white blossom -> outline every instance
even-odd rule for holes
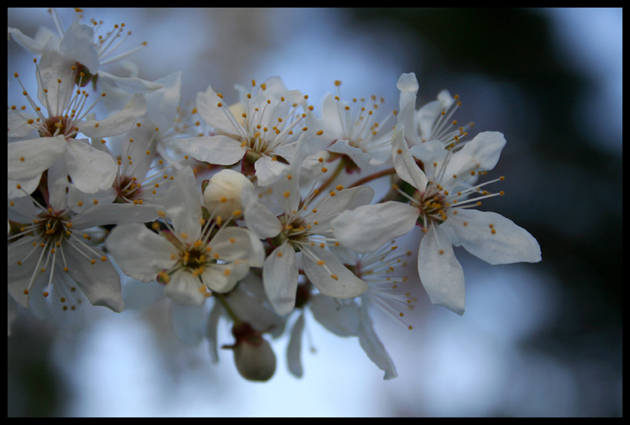
[[[305,273],[313,283],[323,294],[337,298],[351,298],[359,295],[367,289],[366,284],[352,274],[326,246],[339,244],[332,233],[331,221],[343,211],[369,203],[374,194],[373,190],[366,186],[348,189],[339,186],[321,196],[317,189],[311,191],[306,198],[302,200],[299,185],[301,163],[304,157],[303,138],[297,147],[296,158],[289,170],[274,186],[277,199],[284,213],[277,218],[252,194],[245,202],[245,220],[249,228],[261,238],[273,238],[272,243],[275,248],[265,261],[263,269],[263,278],[266,292],[271,304],[279,314],[284,315],[292,311],[295,305],[296,290],[298,283],[298,269],[295,252],[301,252]]]
[[[107,104],[110,109],[118,109],[130,101],[131,93],[147,94],[162,87],[160,83],[143,80],[137,77],[137,66],[132,63],[122,60],[147,46],[147,42],[143,41],[135,47],[121,52],[121,47],[132,34],[123,23],[113,25],[112,29],[102,33],[103,21],[90,20],[90,25],[79,23],[83,17],[83,10],[76,8],[74,20],[69,27],[65,28],[55,9],[48,9],[57,33],[45,27],[38,28],[35,38],[28,37],[16,28],[8,28],[8,34],[20,45],[35,54],[44,54],[46,50],[52,50],[63,56],[65,60],[75,66],[76,71],[74,80],[81,88],[91,82],[96,89],[97,81],[101,91],[108,93]],[[113,63],[117,63],[130,72],[130,77],[123,77],[115,76],[103,70],[102,66]],[[79,79],[79,73],[84,73],[83,77]]]
[[[232,165],[242,160],[242,169],[245,174],[256,175],[259,185],[267,186],[278,180],[281,175],[285,173],[293,156],[294,146],[301,133],[308,130],[313,119],[310,111],[306,106],[306,97],[297,90],[287,90],[280,78],[272,77],[260,85],[258,91],[254,93],[256,82],[252,79],[252,93],[240,85],[236,87],[240,95],[240,102],[228,108],[224,102],[223,95],[214,91],[211,87],[197,96],[197,110],[203,120],[217,131],[217,135],[194,138],[184,138],[177,141],[179,148],[199,160],[213,164]]]
[[[384,116],[378,112],[385,99],[372,95],[367,98],[354,99],[350,102],[342,100],[340,92],[341,81],[335,81],[336,95],[330,93],[325,96],[322,103],[322,117],[319,121],[319,126],[323,132],[323,138],[331,143],[326,149],[329,153],[328,162],[343,156],[351,161],[345,166],[349,172],[358,169],[364,170],[370,165],[382,164],[390,157],[393,122],[389,122],[396,117],[393,112]]]
[[[492,194],[480,188],[487,184],[498,181],[502,178],[465,188],[468,179],[495,167],[505,142],[503,135],[497,132],[486,132],[478,135],[457,152],[450,151],[443,161],[427,164],[428,177],[417,165],[411,155],[403,137],[404,127],[398,125],[394,136],[392,150],[393,160],[398,175],[417,191],[412,196],[400,191],[409,201],[410,205],[394,202],[378,205],[360,207],[349,213],[341,214],[332,224],[341,243],[360,252],[366,252],[365,236],[358,233],[358,226],[373,219],[376,212],[391,222],[401,221],[403,226],[385,226],[380,228],[375,238],[383,237],[387,234],[401,234],[400,229],[405,230],[417,223],[425,234],[421,241],[418,256],[418,269],[421,280],[433,303],[442,305],[461,315],[464,311],[465,297],[463,271],[454,254],[452,245],[461,245],[472,254],[491,264],[505,264],[519,262],[537,262],[541,260],[540,248],[536,240],[524,229],[498,214],[490,212],[480,212],[469,208],[481,205],[481,199],[504,194],[501,192]],[[472,193],[481,195],[471,198]]]
[[[250,237],[249,232],[245,229],[234,227],[227,227],[229,216],[222,227],[217,221],[202,218],[201,201],[195,185],[195,179],[191,169],[187,167],[179,170],[173,183],[166,193],[163,200],[165,209],[157,213],[164,219],[168,218],[172,224],[167,226],[168,230],[157,233],[140,224],[129,224],[118,226],[112,231],[106,242],[107,247],[124,273],[134,278],[147,282],[157,280],[165,284],[165,294],[176,302],[186,304],[202,304],[211,292],[228,293],[249,271],[249,260],[256,254],[256,249],[252,247],[252,242],[260,242]]]
[[[76,187],[83,192],[92,193],[111,186],[116,174],[116,164],[110,155],[93,147],[87,139],[76,139],[80,133],[93,139],[100,140],[104,137],[119,135],[131,129],[138,119],[146,110],[146,102],[142,95],[134,95],[128,104],[120,111],[102,120],[97,120],[90,112],[97,103],[88,104],[89,93],[74,88],[73,66],[55,51],[45,51],[42,59],[42,63],[37,69],[39,87],[38,98],[46,112],[45,114],[24,89],[23,93],[36,115],[25,114],[26,107],[18,108],[12,105],[9,115],[13,115],[8,131],[9,137],[17,137],[30,134],[36,129],[40,137],[10,142],[8,148],[8,179],[13,180],[33,180],[60,158],[64,161],[67,171]]]

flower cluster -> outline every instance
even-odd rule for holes
[[[462,102],[443,90],[435,100],[416,110],[417,79],[413,73],[403,74],[396,85],[400,93],[398,111],[383,111],[383,100],[373,96],[357,99],[343,99],[340,81],[334,81],[335,91],[323,98],[319,114],[302,91],[287,88],[280,77],[236,87],[239,101],[228,106],[223,95],[210,86],[196,96],[194,108],[180,106],[181,72],[153,81],[141,80],[126,61],[132,76],[120,77],[105,72],[106,65],[126,58],[147,43],[119,52],[127,37],[124,23],[107,32],[99,22],[82,23],[82,11],[77,10],[74,22],[66,28],[51,10],[57,33],[42,28],[34,39],[11,27],[8,35],[36,56],[30,77],[37,81],[37,94],[28,94],[18,73],[13,76],[24,96],[25,106],[8,106],[8,291],[11,301],[62,327],[81,328],[83,312],[92,305],[122,312],[121,274],[146,283],[158,281],[173,308],[172,323],[177,334],[186,342],[210,341],[212,360],[218,360],[218,324],[221,319],[232,323],[233,343],[221,347],[232,350],[238,373],[250,380],[269,380],[277,367],[271,340],[289,334],[287,360],[290,373],[302,377],[301,341],[308,316],[341,337],[354,336],[387,380],[398,375],[393,363],[374,329],[373,315],[376,307],[411,330],[403,312],[414,305],[421,284],[431,301],[462,315],[465,308],[464,274],[452,246],[460,246],[490,264],[541,261],[540,246],[528,232],[499,214],[477,210],[485,198],[504,194],[485,189],[504,177],[478,182],[495,167],[506,141],[500,132],[483,132],[468,140],[470,125],[459,126],[452,116]],[[418,226],[418,253],[399,248],[396,241]],[[389,178],[391,191],[378,198],[369,183]]]

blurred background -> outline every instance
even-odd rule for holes
[[[403,329],[384,316],[376,318],[376,330],[397,367],[399,377],[386,382],[354,338],[340,338],[329,333],[309,316],[303,354],[304,378],[293,378],[286,366],[286,337],[273,342],[279,365],[270,383],[248,383],[237,374],[230,351],[221,350],[219,365],[211,365],[207,341],[196,347],[187,347],[174,337],[165,303],[153,303],[155,291],[147,291],[146,306],[118,314],[100,310],[93,324],[79,335],[67,336],[21,310],[8,339],[8,416],[622,416],[622,187],[622,10],[610,9],[85,9],[83,17],[104,21],[106,29],[122,22],[133,32],[130,48],[146,40],[149,46],[129,58],[139,66],[140,77],[151,81],[183,70],[182,100],[191,100],[210,85],[235,102],[234,85],[280,75],[288,88],[307,92],[315,107],[339,78],[343,97],[384,96],[387,108],[398,109],[397,80],[402,72],[415,72],[419,82],[418,106],[434,99],[442,88],[460,96],[463,103],[455,119],[475,122],[474,131],[502,131],[508,142],[496,169],[488,177],[504,175],[505,196],[485,201],[483,209],[498,212],[528,230],[540,242],[543,260],[539,263],[491,266],[459,249],[455,250],[466,274],[467,309],[462,318],[429,302],[421,286],[416,286],[417,307],[409,315],[414,331]],[[46,9],[8,9],[8,25],[32,37],[40,25],[55,29]],[[31,76],[33,55],[8,40],[8,78],[15,72]],[[59,9],[65,28],[73,21],[72,10]],[[18,85],[9,83],[9,100],[21,97]],[[221,327],[222,343],[231,344],[228,325]]]

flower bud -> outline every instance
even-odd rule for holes
[[[253,190],[253,184],[244,176],[240,173],[229,169],[225,169],[215,174],[209,181],[203,193],[204,202],[210,214],[214,213],[224,219],[228,219],[236,211],[242,211],[241,192],[245,186],[250,186]],[[240,214],[233,217],[238,218]]]
[[[268,341],[262,337],[260,333],[256,331],[247,323],[242,323],[233,327],[232,332],[236,339],[236,343],[232,347],[234,354],[234,359],[237,369],[241,376],[249,380],[256,381],[268,381],[273,375],[276,368],[276,357]]]

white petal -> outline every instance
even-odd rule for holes
[[[29,223],[30,225],[37,216],[41,209],[36,208],[31,197],[22,197],[8,201],[8,219],[15,222],[24,224]]]
[[[418,209],[409,205],[393,201],[389,201],[384,203],[361,206],[351,211],[347,211],[341,214],[330,223],[341,245],[361,253],[372,252],[391,240],[409,233],[414,227],[419,214]]]
[[[243,228],[231,227],[227,227],[219,231],[213,238],[209,246],[211,249],[211,255],[219,254],[218,260],[219,259],[226,262],[230,262],[237,259],[246,260],[248,259],[252,252],[251,242],[248,230]]]
[[[286,242],[275,249],[266,259],[263,268],[263,280],[265,291],[270,303],[279,315],[283,316],[294,310],[298,280],[298,267],[296,261],[295,251],[290,243]]]
[[[260,240],[253,232],[249,231],[248,234],[250,239],[251,249],[251,253],[248,259],[248,265],[251,267],[255,267],[259,268],[263,267],[266,256],[266,252],[264,246]]]
[[[81,229],[105,225],[118,224],[130,222],[150,222],[156,220],[158,216],[156,206],[145,205],[123,204],[114,203],[116,204],[98,204],[73,217],[72,222],[75,229]]]
[[[265,239],[274,237],[278,235],[282,229],[282,225],[278,219],[259,199],[254,191],[246,188],[243,192],[241,197],[244,208],[244,218],[248,229],[256,235],[260,239]]]
[[[39,243],[41,239],[30,236],[25,236],[17,241],[10,244],[8,251],[8,265],[7,269],[8,285],[8,292],[15,301],[22,306],[29,308],[30,294],[25,294],[24,290],[28,288],[29,284],[35,272],[35,281],[42,274],[40,270],[41,266],[38,267],[38,260],[42,250],[39,246],[33,247],[32,243],[35,242]],[[33,248],[35,250],[26,260],[25,258]],[[17,261],[21,261],[21,265],[17,265]]]
[[[366,153],[362,150],[358,148],[351,146],[347,140],[339,139],[329,147],[328,151],[347,155],[360,169],[366,168],[372,158],[372,155]]]
[[[416,163],[411,154],[403,135],[405,130],[405,126],[397,123],[392,140],[392,159],[398,176],[418,190],[423,191],[426,187],[428,180],[426,176]]]
[[[207,266],[201,276],[203,283],[213,292],[222,293],[226,293],[234,289],[239,280],[243,279],[249,271],[249,267],[245,261],[235,260],[235,262],[223,264],[214,264]]]
[[[409,92],[413,93],[417,93],[419,86],[415,73],[411,72],[412,73],[403,73],[400,77],[397,83],[396,87],[401,91]]]
[[[454,101],[447,90],[442,90],[438,95],[436,100],[428,103],[419,109],[416,115],[416,118],[420,132],[422,138],[428,142],[432,139],[433,127],[437,120],[441,117],[441,113],[447,110]]]
[[[314,224],[317,220],[317,229],[324,230],[330,226],[329,222],[345,211],[354,209],[367,204],[371,201],[374,195],[374,190],[369,186],[366,185],[358,187],[336,191],[334,196],[330,195],[319,202],[315,207],[318,211],[314,213],[309,214],[308,219],[308,223]]]
[[[374,329],[373,323],[368,311],[369,304],[367,296],[362,297],[361,314],[361,322],[358,331],[358,335],[361,346],[372,362],[385,372],[384,377],[385,380],[391,379],[398,376],[394,364],[377,335]]]
[[[40,27],[36,34],[35,39],[29,37],[25,35],[18,29],[12,28],[8,28],[8,32],[19,45],[33,53],[37,54],[41,54],[45,45],[51,38],[59,42],[57,35],[45,27]]]
[[[78,127],[82,133],[91,138],[99,140],[104,137],[109,137],[119,135],[131,130],[136,123],[139,117],[145,114],[147,107],[146,101],[143,95],[139,94],[134,94],[130,101],[126,104],[122,110],[102,120],[86,120],[78,123]]]
[[[287,358],[289,370],[295,377],[303,377],[303,369],[301,359],[301,341],[305,322],[304,317],[304,313],[303,310],[298,319],[295,323],[291,331],[289,343],[287,349]]]
[[[153,84],[162,86],[159,90],[155,90],[145,95],[147,103],[147,111],[145,116],[150,119],[161,129],[167,130],[175,121],[181,95],[181,82],[182,72],[179,71],[157,80]]]
[[[138,78],[132,74],[132,77],[118,77],[106,72],[100,70],[98,74],[98,86],[101,93],[106,93],[104,100],[105,106],[111,111],[115,111],[120,109],[131,100],[134,94],[138,94],[147,95],[163,87],[162,83],[149,81]],[[123,66],[123,61],[117,63]],[[158,126],[164,126],[161,122]]]
[[[16,112],[12,113],[9,113],[7,117],[8,134],[8,138],[22,139],[31,136],[30,138],[34,138],[38,137],[38,133],[36,133],[37,127],[33,124],[28,124],[27,120],[31,119],[34,121],[38,118],[35,116],[31,116],[22,112]]]
[[[14,199],[28,196],[26,195],[34,192],[38,186],[41,179],[41,173],[32,178],[24,179],[7,179],[8,188],[7,193],[9,199]],[[20,186],[20,189],[17,189],[18,185]]]
[[[215,300],[214,304],[207,318],[206,333],[206,337],[209,343],[209,348],[211,360],[213,364],[217,364],[219,360],[218,351],[218,325],[223,309],[219,302]]]
[[[200,305],[204,304],[206,297],[200,290],[202,284],[198,278],[187,271],[180,271],[172,275],[170,281],[165,285],[164,294],[176,303],[191,305]]]
[[[200,161],[212,164],[225,165],[231,165],[241,160],[247,150],[236,140],[222,135],[208,136],[201,137],[176,139],[175,142],[179,149]]]
[[[409,151],[413,157],[421,160],[425,165],[425,174],[431,174],[430,170],[434,170],[436,168],[431,165],[437,159],[438,164],[442,162],[448,151],[445,150],[441,140],[434,139],[423,142],[421,142],[409,148]]]
[[[368,288],[367,284],[348,269],[341,262],[336,256],[327,250],[316,245],[316,248],[306,247],[302,248],[305,252],[302,258],[305,272],[309,279],[319,290],[322,294],[336,298],[352,298],[363,294]],[[317,262],[323,260],[323,264]]]
[[[333,298],[322,295],[317,295],[312,297],[310,303],[310,307],[315,319],[327,329],[335,334],[343,337],[350,336],[357,336],[360,322],[360,317],[359,306],[354,302],[339,309]]]
[[[63,158],[70,176],[77,189],[87,193],[94,193],[101,189],[110,188],[117,174],[117,166],[112,157],[107,153],[101,151],[94,148],[84,140],[68,139],[67,146]]]
[[[262,333],[269,332],[274,338],[279,336],[283,333],[286,319],[276,314],[268,303],[264,290],[262,278],[254,273],[249,273],[239,284],[236,290],[231,292],[226,298],[227,302],[237,317],[239,317],[242,321],[250,323],[255,330]]]
[[[71,66],[76,65],[76,61],[71,58],[64,55],[56,49],[58,46],[52,38],[45,46],[40,60],[38,64],[38,71],[37,75],[38,85],[38,99],[41,105],[48,108],[48,117],[56,117],[63,115],[68,103],[73,96],[75,81],[74,76],[70,75],[69,71]]]
[[[536,262],[541,261],[541,252],[539,244],[531,234],[508,219],[496,213],[460,209],[456,215],[457,219],[452,221],[451,226],[460,240],[465,249],[482,260],[494,265],[521,262]]]
[[[456,258],[451,244],[445,232],[438,226],[432,225],[421,241],[418,256],[418,269],[421,281],[433,304],[441,305],[460,315],[464,314],[465,306],[465,284],[463,270]]]
[[[99,61],[98,55],[94,41],[94,29],[87,25],[80,24],[75,21],[71,25],[65,32],[59,47],[60,52],[87,67],[92,74],[98,73]]]
[[[328,93],[324,98],[322,102],[322,109],[321,107],[322,114],[321,125],[324,130],[323,136],[332,140],[342,137],[343,133],[343,129],[340,118],[339,111],[339,107],[338,103],[341,102],[342,104],[341,108],[347,105],[344,102],[335,100],[333,93]]]
[[[254,164],[258,181],[258,185],[261,187],[266,187],[278,181],[289,169],[289,165],[265,156],[261,156]]]
[[[218,106],[218,103],[223,103],[223,101],[209,85],[206,92],[201,92],[197,94],[196,101],[197,107],[199,114],[205,122],[217,130],[230,134],[234,134],[238,135],[239,131],[235,127],[232,121],[226,117],[226,113],[230,113]]]
[[[37,176],[54,164],[54,163],[66,150],[66,142],[63,136],[46,137],[20,141],[8,143],[7,160],[8,158],[8,179],[31,179]]]
[[[196,187],[196,180],[192,170],[188,165],[178,170],[174,179],[164,195],[162,202],[165,208],[166,215],[171,219],[174,230],[178,236],[191,243],[197,240],[201,231],[201,226],[200,221],[202,217],[201,204],[201,196]],[[187,237],[182,237],[183,233]]]
[[[104,262],[100,259],[105,255],[102,251],[94,247],[90,248],[95,251],[97,255],[96,260],[93,264],[76,250],[70,247],[66,245],[63,251],[68,265],[68,273],[77,284],[86,296],[92,305],[105,306],[116,312],[121,312],[124,308],[124,302],[121,296],[121,286],[120,277],[111,262],[107,261]]]
[[[493,169],[498,161],[502,150],[506,143],[504,135],[499,132],[489,132],[479,133],[473,140],[468,143],[459,151],[452,156],[446,170],[445,175],[450,176],[454,174],[459,175],[464,175],[468,174],[472,171],[485,171]]]
[[[165,269],[169,269],[176,263],[179,253],[175,246],[164,238],[153,232],[140,223],[130,223],[117,226],[111,231],[106,241],[106,247],[113,255],[118,265],[125,274],[147,283],[156,279],[159,272]]]

